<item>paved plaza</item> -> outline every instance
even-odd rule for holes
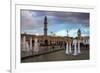
[[[47,53],[39,55],[34,56],[30,56],[26,58],[24,58],[20,61],[23,63],[27,62],[25,63],[32,62],[41,62],[54,61],[66,61],[71,60],[69,61],[74,60],[89,60],[89,50],[87,49],[81,50],[81,54],[74,56],[71,54],[67,55],[66,53],[65,55],[65,50],[63,49],[61,50],[59,50]]]

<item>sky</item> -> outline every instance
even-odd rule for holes
[[[47,16],[48,26],[48,35],[51,35],[51,32],[55,33],[56,36],[67,36],[67,32],[68,30],[68,35],[71,37],[75,37],[77,36],[77,32],[79,28],[81,31],[81,35],[84,36],[89,36],[90,32],[89,25],[89,13],[77,12],[68,12],[52,11],[47,11],[31,10],[21,10],[21,15],[20,13],[21,21],[21,33],[33,34],[37,34],[42,35],[44,34],[44,17]]]

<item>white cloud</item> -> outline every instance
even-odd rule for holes
[[[73,37],[77,37],[77,33],[78,29],[71,29],[69,32],[69,36]]]
[[[79,29],[70,29],[72,30],[68,31],[68,35],[71,37],[76,37],[77,35],[77,30]],[[63,29],[65,30],[61,30],[57,32],[56,31],[56,35],[61,36],[67,36],[67,30]]]
[[[67,34],[66,30],[61,30],[57,32],[56,31],[56,35],[61,36],[66,36]]]

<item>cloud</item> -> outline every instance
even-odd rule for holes
[[[37,17],[35,12],[25,11],[27,10],[23,11],[22,9],[21,14],[21,31],[24,32],[28,32],[29,33],[33,31],[33,33],[38,33],[38,32],[43,33],[43,29],[42,31],[43,26],[43,24],[42,26],[43,22],[42,18],[38,17]],[[39,31],[40,29],[41,31],[42,32]],[[36,32],[34,32],[34,31],[35,31]]]
[[[21,32],[26,32],[31,34],[35,34],[37,33],[43,35],[44,23],[44,17],[47,16],[48,20],[48,34],[51,32],[56,32],[56,33],[61,35],[65,35],[66,31],[69,30],[70,30],[70,35],[73,36],[71,35],[76,36],[73,34],[76,34],[76,30],[80,28],[81,29],[85,31],[82,31],[82,33],[88,35],[89,33],[89,31],[85,29],[89,29],[89,13],[85,13],[73,12],[64,12],[48,11],[43,11],[35,10],[37,11],[33,10],[21,10]]]
[[[57,34],[55,35],[60,36],[66,36],[67,35],[66,30],[61,30],[55,33]]]

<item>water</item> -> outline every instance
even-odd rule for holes
[[[26,49],[26,43],[25,45],[26,41],[26,37],[24,35],[22,42],[22,51],[25,51]]]
[[[22,43],[22,51],[29,51],[29,45],[27,41],[26,42],[26,37],[24,35]]]
[[[66,49],[65,53],[68,54],[69,54],[68,49],[68,43],[66,43]]]
[[[29,45],[27,41],[26,43],[26,50],[27,52],[30,51]]]
[[[76,38],[74,41],[73,39],[74,50],[74,54],[72,55],[78,55],[77,50],[77,46],[76,48],[77,42]]]
[[[81,53],[80,48],[80,40],[78,40],[78,54],[80,54]]]
[[[65,53],[67,54],[71,54],[72,52],[72,51],[71,48],[72,50],[71,45],[71,41],[68,45],[68,41],[66,44],[66,49]]]
[[[39,39],[35,38],[34,47],[34,52],[38,53],[39,51],[39,45],[38,40]]]
[[[32,44],[32,36],[30,39],[30,50],[32,50],[33,49]]]

